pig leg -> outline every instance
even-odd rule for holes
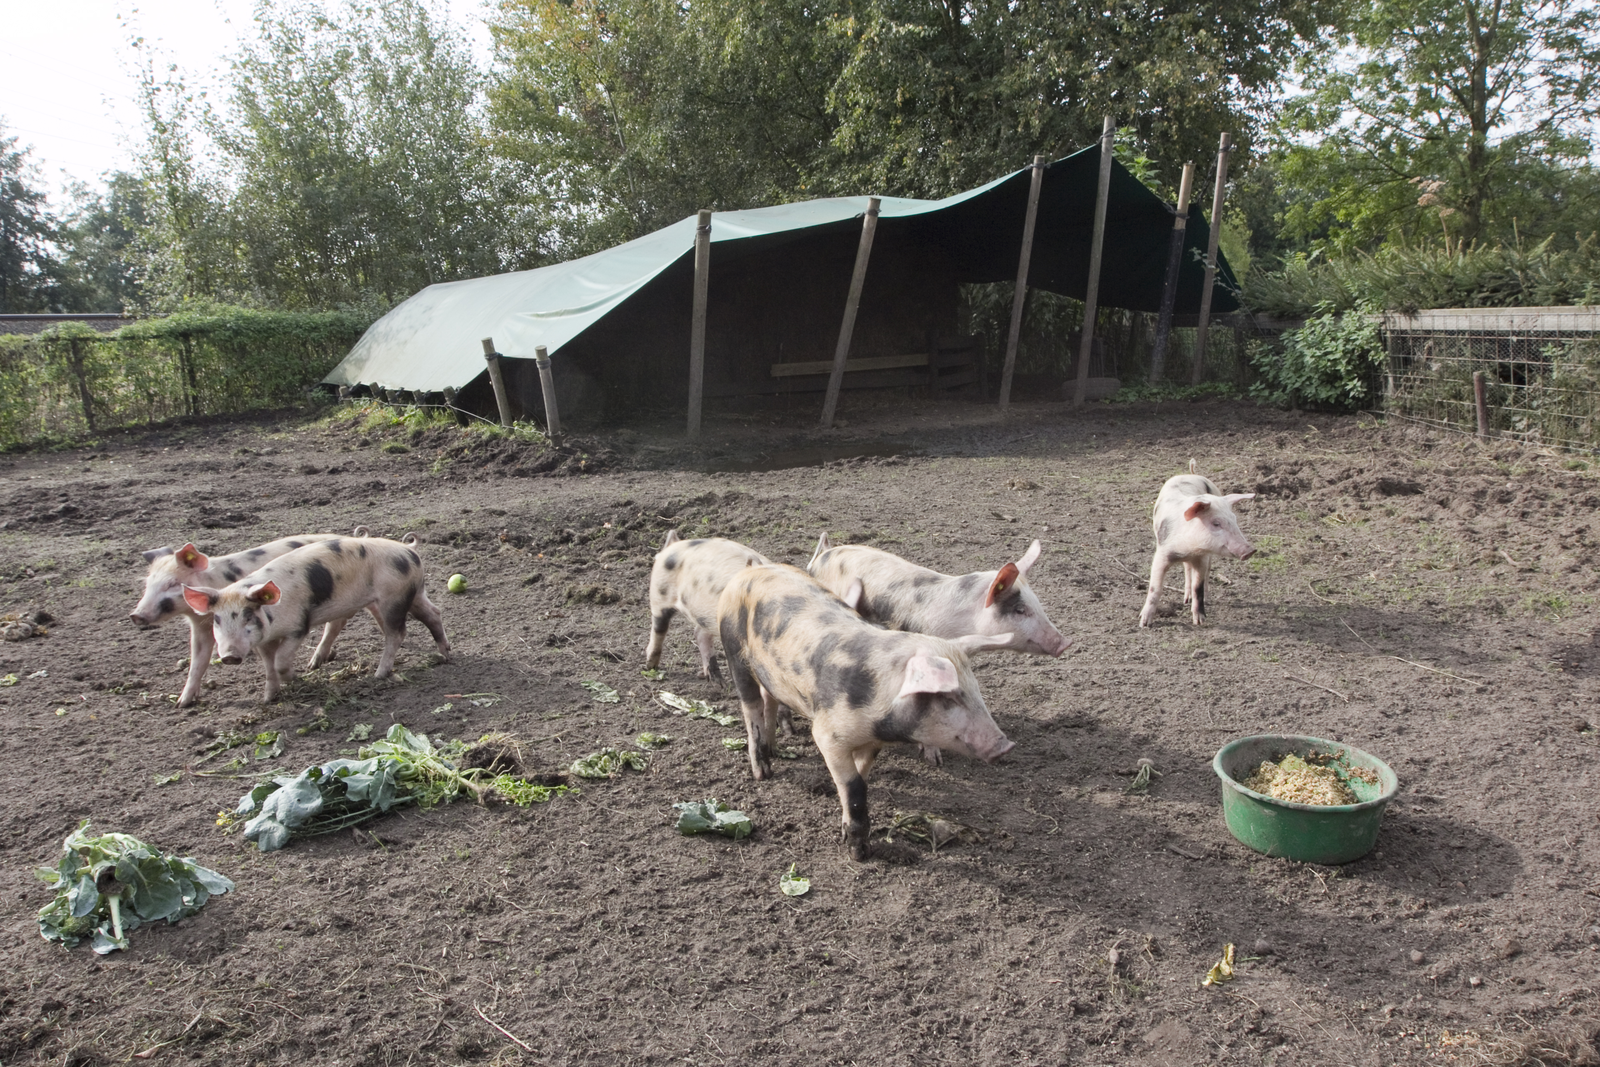
[[[713,632],[696,624],[695,629],[695,639],[700,657],[701,666],[700,677],[710,679],[722,684],[721,672],[715,660]]]
[[[942,766],[942,751],[935,746],[921,745],[920,750],[921,756],[928,765],[935,767]]]
[[[747,749],[754,778],[772,777],[771,761],[775,750],[775,736],[779,703],[766,688],[761,687],[759,709],[741,700],[741,707],[745,715],[747,732]]]
[[[177,705],[183,708],[196,702],[201,683],[210,663],[215,647],[215,639],[212,627],[212,619],[208,616],[199,618],[188,616],[190,628],[190,662],[187,680]]]
[[[309,663],[309,669],[316,669],[333,658],[332,646],[349,619],[338,619],[329,622],[325,625],[322,637],[315,649]]]
[[[295,671],[295,662],[302,639],[292,637],[283,639],[274,658],[274,662],[280,683],[286,685],[293,679]]]
[[[1155,617],[1158,603],[1162,591],[1165,574],[1169,561],[1165,553],[1158,548],[1152,560],[1149,584],[1146,601],[1140,615],[1139,627],[1148,627]]]
[[[1210,556],[1203,555],[1193,562],[1185,564],[1192,587],[1192,598],[1191,609],[1193,621],[1197,625],[1202,623],[1206,614],[1205,601],[1205,587],[1209,569]]]
[[[652,606],[652,629],[646,652],[646,669],[654,670],[658,668],[665,637],[675,611],[674,607],[666,606],[658,609]]]
[[[416,598],[409,601],[398,601],[384,608],[379,622],[385,639],[385,646],[375,673],[375,678],[386,678],[392,674],[396,656],[403,643],[406,619]]]
[[[283,640],[260,643],[255,651],[262,662],[265,674],[264,702],[270,703],[277,699],[282,685],[277,663],[278,656]]]
[[[867,746],[854,750],[853,758],[858,774],[865,778],[874,764],[881,749],[876,746]]]
[[[437,650],[443,662],[450,662],[451,647],[445,636],[442,625],[442,616],[438,609],[427,596],[425,590],[420,590],[409,607],[409,614],[419,620],[429,631],[435,642]],[[377,618],[377,613],[374,609],[374,617]]]
[[[723,621],[720,628],[723,645],[747,729],[747,751],[753,778],[760,781],[771,776],[770,757],[763,747],[760,732],[765,729],[767,718],[767,702],[770,696],[756,678],[743,656],[743,643],[737,623],[731,618]]]
[[[870,823],[868,811],[866,782],[858,770],[854,754],[847,745],[824,729],[820,723],[813,723],[813,737],[836,785],[842,809],[842,836],[849,848],[853,860],[862,861],[867,858]]]

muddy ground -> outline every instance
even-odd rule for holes
[[[78,449],[0,456],[0,614],[46,612],[46,635],[0,645],[3,780],[0,784],[0,1063],[151,1063],[984,1064],[1596,1063],[1600,1009],[1600,798],[1595,710],[1600,464],[1353,417],[1293,414],[1228,402],[1128,407],[1019,404],[1008,421],[976,403],[846,398],[843,429],[815,432],[811,409],[712,419],[702,448],[685,448],[676,421],[583,438],[563,453],[443,428],[378,427],[293,415],[109,436]],[[760,784],[722,740],[742,731],[676,715],[652,698],[661,688],[738,711],[732,696],[697,678],[691,636],[681,621],[668,636],[664,681],[641,677],[652,549],[670,528],[743,540],[775,559],[804,564],[821,529],[952,573],[994,567],[1045,541],[1032,584],[1073,646],[1059,661],[992,654],[977,667],[991,709],[1018,747],[996,766],[887,753],[869,781],[876,827],[899,811],[933,813],[975,832],[935,852],[902,834],[856,864],[839,842],[835,791],[809,737]],[[259,665],[213,666],[201,704],[179,711],[186,628],[138,631],[127,618],[143,575],[139,550],[191,540],[210,553],[362,522],[385,536],[416,532],[456,656],[440,666],[415,622],[395,678],[376,681],[377,627],[355,619],[334,661],[263,706]],[[355,750],[354,728],[400,723],[443,739],[507,730],[525,741],[530,769],[553,769],[648,730],[673,736],[647,767],[529,809],[452,804],[262,854],[215,823],[263,769],[295,770]],[[1356,744],[1388,760],[1402,782],[1373,854],[1340,868],[1264,858],[1231,839],[1210,758],[1228,738],[1270,731],[1307,733]],[[194,857],[239,883],[189,922],[139,929],[129,952],[102,958],[44,942],[33,919],[50,894],[31,874],[83,817]],[[1155,491],[1192,458],[1225,490],[1260,494],[1239,509],[1258,556],[1221,567],[1205,628],[1191,627],[1172,591],[1154,628],[1137,629]],[[712,796],[732,802],[756,822],[750,840],[683,838],[672,829],[672,803]],[[281,758],[230,768],[241,749],[201,762],[219,735],[274,730],[287,742]],[[1199,982],[1229,942],[1237,946],[1238,979],[1208,988]],[[813,881],[808,897],[782,896],[778,879],[793,863]],[[1146,796],[1125,792],[1141,757],[1161,772]],[[621,702],[598,704],[582,681],[614,686]],[[453,571],[470,580],[460,597],[442,589]]]

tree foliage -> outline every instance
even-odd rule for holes
[[[48,210],[46,194],[37,187],[38,177],[30,159],[31,148],[19,147],[17,135],[5,136],[4,125],[0,123],[0,312],[35,312],[51,310],[59,300],[58,277],[59,268],[52,250],[59,225]]]
[[[1587,163],[1592,146],[1589,125],[1600,104],[1600,27],[1588,0],[1361,0],[1339,45],[1310,57],[1301,73],[1307,92],[1289,101],[1282,130],[1292,143],[1282,158],[1281,175],[1292,191],[1283,223],[1292,234],[1340,248],[1374,248],[1381,241],[1447,235],[1453,240],[1515,240],[1521,234],[1544,235],[1594,227],[1597,177]]]

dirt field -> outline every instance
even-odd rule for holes
[[[108,437],[80,450],[0,456],[0,614],[46,611],[48,635],[0,645],[4,755],[12,769],[0,785],[0,1063],[150,1063],[933,1064],[1600,1063],[1600,794],[1596,725],[1600,465],[1351,418],[1293,414],[1223,403],[1068,410],[1024,403],[1007,422],[977,404],[847,399],[843,430],[811,431],[814,411],[713,421],[702,450],[685,450],[676,421],[580,441],[565,454],[442,428],[377,430],[290,417]],[[903,834],[855,864],[839,841],[835,789],[807,736],[762,784],[721,740],[743,731],[673,714],[653,698],[660,688],[737,711],[737,701],[694,675],[695,649],[683,621],[668,635],[664,681],[641,677],[652,548],[670,528],[740,539],[775,559],[804,565],[820,530],[954,573],[996,567],[1044,540],[1032,584],[1073,647],[1058,661],[990,653],[977,668],[990,708],[1018,747],[993,767],[953,758],[931,769],[911,749],[885,754],[869,781],[875,828],[899,811],[932,813],[971,828],[976,839],[933,851]],[[415,531],[456,656],[443,666],[414,622],[395,678],[371,679],[381,642],[371,621],[353,620],[335,661],[263,706],[260,665],[212,666],[201,704],[179,711],[187,628],[138,631],[127,618],[144,574],[138,550],[192,540],[211,553],[359,522],[389,537]],[[353,728],[400,722],[441,739],[508,730],[526,741],[534,769],[552,769],[647,730],[672,735],[647,768],[528,809],[452,804],[264,854],[214,823],[265,769],[296,770],[357,748]],[[1402,783],[1373,854],[1337,869],[1266,858],[1236,843],[1223,825],[1211,756],[1230,737],[1280,730],[1357,744],[1389,761]],[[194,857],[239,883],[190,922],[139,929],[131,951],[102,958],[42,941],[33,918],[50,893],[31,876],[82,817]],[[1138,630],[1156,489],[1192,457],[1225,490],[1260,494],[1239,509],[1258,556],[1222,567],[1197,630],[1170,591],[1155,627]],[[750,840],[683,838],[672,829],[673,802],[725,798],[755,820]],[[287,751],[268,763],[196,762],[220,734],[281,730]],[[1198,984],[1229,942],[1237,945],[1239,978],[1218,988]],[[792,862],[814,882],[808,897],[783,897],[777,883]],[[1161,772],[1146,797],[1125,792],[1140,757]],[[581,681],[610,684],[622,701],[597,704]],[[443,578],[460,571],[471,590],[449,596]]]

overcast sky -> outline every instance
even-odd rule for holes
[[[31,157],[57,210],[67,206],[61,194],[70,178],[96,184],[104,172],[129,168],[140,131],[135,70],[128,41],[138,35],[181,68],[190,86],[219,90],[226,85],[227,60],[241,36],[253,36],[254,0],[0,0],[0,116],[7,136],[16,135],[21,146],[32,146]],[[487,57],[488,35],[482,24],[480,0],[452,0],[448,12],[470,35],[482,59]]]

